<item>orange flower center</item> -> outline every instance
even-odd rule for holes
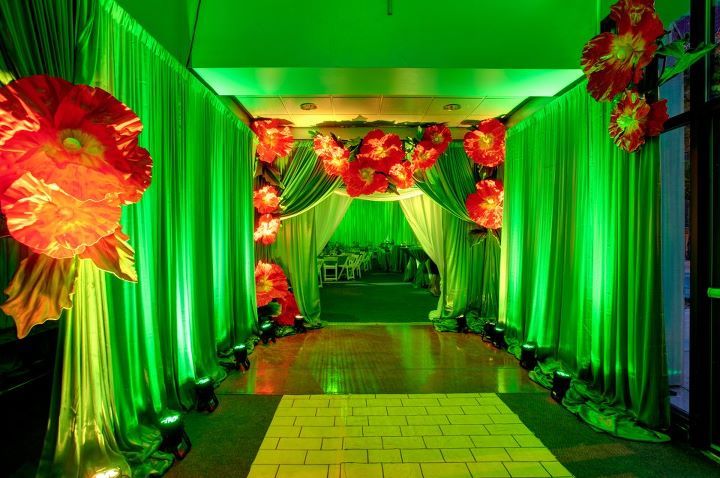
[[[259,292],[264,293],[268,292],[273,289],[273,283],[269,279],[265,277],[266,278],[261,278],[257,283],[256,287]]]
[[[363,168],[359,170],[359,173],[362,181],[369,185],[373,181],[375,172],[372,168]]]
[[[56,214],[59,220],[65,221],[69,221],[73,219],[74,217],[74,212],[71,208],[67,207],[58,207],[57,210]]]
[[[481,133],[478,139],[479,147],[482,149],[486,150],[491,148],[493,144],[493,138],[492,136],[487,134]]]
[[[53,158],[60,167],[66,164],[77,164],[90,167],[97,167],[99,163],[105,162],[103,156],[105,149],[101,142],[94,136],[78,129],[66,129],[59,132],[59,140],[62,146],[61,148],[48,148],[48,155]]]
[[[432,135],[432,143],[435,144],[440,144],[442,143],[444,139],[443,135],[439,133],[434,133],[436,134]]]
[[[639,122],[635,115],[629,112],[623,114],[618,117],[617,122],[618,126],[624,131],[633,131],[639,128]]]
[[[627,62],[636,60],[642,53],[645,49],[645,44],[640,35],[636,36],[629,33],[615,38],[612,47],[612,55],[621,62]]]

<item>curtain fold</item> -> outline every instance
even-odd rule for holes
[[[625,154],[612,143],[606,131],[612,105],[596,103],[587,93],[585,82],[509,131],[505,179],[505,207],[501,275],[501,316],[508,326],[508,336],[516,342],[536,341],[544,359],[532,377],[548,385],[549,372],[562,367],[578,376],[564,403],[593,426],[617,435],[646,440],[662,440],[666,437],[638,427],[637,422],[654,428],[666,427],[669,419],[668,390],[664,347],[660,228],[660,162],[657,139],[650,140],[639,154]]]
[[[368,201],[360,198],[353,201],[329,242],[349,246],[355,245],[376,246],[386,242],[397,244],[417,244],[417,240],[401,209],[399,200],[391,201]]]

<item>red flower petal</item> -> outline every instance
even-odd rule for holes
[[[452,139],[451,133],[448,127],[444,125],[432,125],[424,129],[423,136],[423,141],[429,141],[433,147],[437,150],[440,155],[444,153]]]
[[[631,31],[635,31],[644,29],[657,28],[657,23],[662,28],[662,22],[657,15],[654,6],[654,0],[618,0],[611,8],[610,18],[616,22],[618,33],[622,34]]]
[[[663,132],[665,123],[669,118],[667,104],[667,100],[663,98],[663,100],[650,104],[650,111],[647,119],[646,130],[646,135],[649,137],[658,136]]]
[[[279,217],[268,214],[264,214],[258,219],[253,236],[255,241],[265,245],[269,245],[275,242],[280,225],[280,221]]]
[[[45,254],[55,258],[67,258],[83,252],[86,247],[97,243],[100,239],[113,233],[118,227],[121,212],[119,203],[113,196],[103,201],[81,201],[67,194],[54,184],[49,185],[27,173],[9,187],[0,197],[0,203],[7,220],[9,232],[15,239],[31,248],[35,252]]]
[[[651,130],[656,135],[660,133],[667,116],[667,109],[665,100],[654,105],[655,111],[637,91],[627,90],[623,95],[611,114],[609,130],[611,136],[618,147],[629,152],[637,151],[645,142],[645,138]]]
[[[341,176],[346,173],[349,167],[349,161],[350,151],[343,147],[338,147],[333,149],[332,153],[328,156],[324,156],[321,158],[324,169],[326,173],[332,176]]]
[[[413,165],[410,161],[405,161],[395,165],[389,170],[389,176],[392,183],[399,189],[406,189],[411,187],[415,184],[413,177],[414,170]]]
[[[253,192],[253,204],[257,211],[262,214],[272,213],[276,212],[279,207],[280,200],[277,189],[271,185],[267,185]]]
[[[380,130],[373,130],[366,134],[362,141],[358,157],[362,156],[362,158],[373,163],[373,168],[386,174],[392,166],[400,162],[404,159],[405,155],[401,139],[397,134],[386,134]]]
[[[272,119],[266,120],[256,120],[251,125],[251,129],[258,137],[259,141],[257,149],[258,159],[263,162],[272,163],[279,157],[286,157],[290,153],[293,143],[293,137],[290,127],[281,120]]]
[[[18,338],[24,338],[33,326],[43,323],[47,320],[55,320],[59,318],[63,309],[69,309],[73,307],[72,299],[78,267],[78,260],[74,258],[60,259],[55,259],[45,255],[32,253],[27,258],[23,259],[5,292],[8,296],[7,301],[0,307],[6,315],[12,316],[16,323]]]
[[[348,195],[355,197],[362,195],[369,195],[378,192],[383,192],[387,190],[388,184],[388,180],[386,176],[375,169],[376,161],[360,158],[350,163],[347,171],[343,177],[346,187]]]
[[[0,108],[2,117],[16,118],[0,135],[0,192],[27,171],[49,184],[55,184],[72,196],[82,200],[101,200],[108,194],[117,194],[121,201],[127,203],[137,202],[150,183],[152,162],[146,150],[138,146],[137,140],[143,124],[130,109],[103,90],[83,85],[69,86],[64,80],[40,76],[19,79],[0,90]],[[25,118],[33,118],[33,125],[16,116],[18,111],[27,111]]]
[[[496,119],[490,119],[481,122],[476,130],[469,131],[464,138],[464,148],[467,155],[476,163],[488,167],[495,167],[504,162],[505,158],[505,147],[506,129],[504,125]]]
[[[411,160],[415,168],[422,170],[427,169],[434,165],[441,153],[434,147],[430,141],[424,140],[415,146]]]
[[[279,325],[284,326],[290,326],[294,325],[295,316],[300,314],[300,313],[294,294],[290,292],[285,297],[277,300],[281,306],[281,314],[275,318],[275,322]]]
[[[488,229],[497,229],[502,227],[504,195],[503,183],[499,180],[486,179],[477,183],[476,188],[476,192],[470,194],[466,199],[466,207],[469,217],[479,225]]]
[[[129,237],[118,228],[112,235],[106,236],[95,244],[86,248],[84,252],[78,256],[82,259],[90,259],[100,269],[113,274],[120,279],[131,282],[138,282],[135,266],[134,249],[128,244]]]
[[[276,264],[259,261],[256,266],[255,271],[256,295],[257,307],[265,306],[275,299],[282,299],[286,297],[288,293],[288,284],[287,279],[282,269]]]

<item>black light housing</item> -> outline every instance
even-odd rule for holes
[[[465,333],[469,333],[469,329],[466,316],[464,314],[460,314],[462,315],[457,316],[456,320],[457,322],[457,332]]]
[[[276,341],[276,328],[275,323],[271,320],[265,320],[260,323],[260,338],[264,345],[267,345],[271,340],[274,344]]]
[[[183,460],[191,450],[192,446],[191,442],[184,428],[182,416],[179,412],[172,411],[166,413],[160,418],[159,425],[162,437],[161,450],[174,455],[179,460]]]
[[[554,400],[561,403],[566,393],[569,389],[571,384],[571,375],[561,370],[556,370],[553,375],[553,383],[551,391],[551,396]]]
[[[483,334],[482,332],[483,337],[491,341],[494,335],[494,331],[496,326],[497,325],[495,321],[488,321],[484,323],[483,328]]]
[[[505,335],[505,330],[506,330],[504,326],[500,324],[496,324],[493,331],[492,338],[492,342],[495,347],[502,349],[506,348]]]
[[[215,383],[210,377],[202,377],[195,381],[195,386],[197,406],[196,409],[199,411],[206,411],[210,413],[214,411],[219,404],[219,400],[215,392]]]
[[[294,321],[294,330],[298,333],[305,333],[307,330],[304,323],[305,319],[303,315],[296,315]]]
[[[235,368],[238,370],[244,369],[245,371],[249,370],[251,364],[248,357],[248,353],[247,348],[245,344],[237,344],[233,349],[233,353],[235,361]]]
[[[531,342],[522,344],[521,348],[520,357],[520,366],[528,370],[534,369],[537,364],[537,345]]]

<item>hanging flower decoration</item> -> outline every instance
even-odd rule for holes
[[[395,165],[390,169],[389,174],[390,181],[398,188],[405,189],[413,187],[415,183],[413,177],[414,169],[413,165],[409,160]]]
[[[324,168],[328,175],[333,176],[342,176],[348,170],[349,164],[350,151],[346,148],[337,140],[333,136],[319,134],[315,136],[313,143],[315,151],[322,163]]]
[[[275,119],[269,119],[265,120],[257,120],[252,122],[251,127],[252,131],[257,135],[259,141],[257,149],[257,156],[260,161],[271,164],[279,157],[286,157],[291,151],[294,139],[290,127],[281,120]]]
[[[382,130],[376,129],[366,134],[362,141],[358,158],[372,165],[373,169],[386,173],[395,165],[404,160],[405,155],[402,142],[399,136],[395,134],[385,134]]]
[[[288,294],[284,297],[277,300],[281,307],[281,312],[275,319],[276,323],[281,326],[293,326],[296,315],[301,314],[294,295],[292,292],[288,292]]]
[[[258,219],[256,227],[253,236],[255,242],[265,245],[269,245],[275,242],[280,225],[280,218],[271,214],[263,214]]]
[[[448,127],[440,124],[437,124],[426,127],[424,131],[422,141],[430,143],[431,147],[437,150],[438,156],[443,154],[448,147],[452,138],[451,133]]]
[[[343,177],[348,195],[352,197],[356,197],[362,195],[369,195],[378,192],[385,192],[389,184],[387,176],[380,171],[375,169],[378,162],[367,159],[361,158],[350,163],[347,171]]]
[[[505,125],[496,119],[489,119],[481,122],[476,129],[472,130],[465,134],[464,139],[464,148],[468,157],[481,166],[490,167],[495,167],[503,163],[505,159],[505,146],[506,130]]]
[[[667,99],[649,105],[644,97],[634,90],[630,90],[625,92],[613,110],[611,117],[609,131],[616,145],[627,152],[636,152],[645,142],[645,138],[657,136],[663,131],[664,125],[668,118],[667,105]]]
[[[440,156],[439,150],[434,147],[430,141],[424,140],[416,145],[413,151],[411,160],[416,170],[424,170],[433,166]]]
[[[269,184],[254,191],[253,196],[253,204],[256,210],[261,214],[275,213],[279,209],[280,199],[277,189]]]
[[[265,306],[274,300],[282,300],[289,294],[288,290],[289,288],[287,278],[281,268],[277,264],[260,261],[256,264],[255,273],[256,297],[257,307],[261,307]]]
[[[469,217],[476,223],[481,226],[491,230],[498,229],[502,227],[504,195],[503,185],[502,181],[495,179],[486,179],[476,183],[476,192],[470,194],[466,199],[466,207]]]
[[[8,299],[1,307],[4,312],[15,319],[19,338],[25,337],[33,326],[59,317],[63,309],[72,308],[72,295],[77,274],[77,258],[91,260],[95,266],[128,281],[138,281],[134,266],[134,253],[119,225],[121,206],[139,201],[151,180],[152,161],[147,151],[137,145],[142,123],[130,109],[104,90],[84,85],[74,85],[60,78],[38,75],[17,80],[0,89],[0,208],[6,219],[8,234],[31,250],[31,254],[22,261],[6,291]]]
[[[658,48],[657,40],[664,35],[663,23],[655,13],[653,0],[621,0],[612,7],[610,17],[617,24],[617,33],[604,32],[596,36],[585,45],[582,55],[582,68],[588,79],[588,91],[597,101],[609,101],[623,91],[631,82],[636,84],[643,78],[643,69],[651,63]]]

